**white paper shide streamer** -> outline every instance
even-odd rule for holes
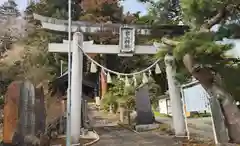
[[[125,76],[125,86],[128,87],[130,86],[129,80],[127,76]]]
[[[134,86],[136,87],[137,86],[137,82],[136,75],[133,75]]]
[[[97,71],[97,67],[95,63],[91,62],[90,71],[92,73],[96,73]]]
[[[108,71],[107,76],[107,83],[112,83],[112,81],[110,73]]]
[[[157,74],[161,74],[162,73],[160,68],[157,62],[155,68],[155,73]]]
[[[147,73],[143,73],[142,82],[144,84],[148,82],[148,78],[146,74]]]
[[[121,79],[121,77],[119,73],[117,76],[118,79]]]
[[[153,75],[152,74],[151,70],[149,70],[148,73],[149,76]]]

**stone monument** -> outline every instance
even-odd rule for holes
[[[137,125],[135,127],[136,131],[140,132],[143,131],[155,129],[159,127],[159,125],[154,123],[155,122],[155,118],[152,110],[150,101],[148,85],[147,84],[143,84],[139,86],[136,91],[136,108],[137,114],[136,121]]]
[[[31,145],[40,144],[40,135],[45,134],[45,121],[46,117],[45,113],[44,98],[43,87],[35,88],[33,84],[29,81],[13,81],[9,86],[6,93],[5,97],[4,112],[3,139],[3,143],[7,145],[25,145],[29,144]]]
[[[155,119],[154,120],[154,115],[152,111],[150,100],[148,86],[147,84],[146,84],[139,86],[136,92],[136,105],[137,115],[136,119],[137,121],[137,125],[152,124],[153,124]]]

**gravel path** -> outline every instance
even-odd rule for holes
[[[89,117],[92,125],[100,137],[100,140],[93,146],[181,146],[181,143],[177,140],[170,136],[159,134],[162,132],[153,131],[137,133],[134,132],[129,130],[122,127],[117,124],[118,117],[111,115],[113,116],[111,116],[107,114],[96,110],[96,108],[92,105],[90,105],[89,110]]]
[[[181,142],[180,144],[176,139],[175,141],[172,137],[161,135],[156,132],[149,132],[135,133],[131,131],[126,129],[119,126],[112,126],[110,127],[101,127],[95,128],[97,132],[100,136],[100,141],[94,145],[97,146],[143,146],[181,146]]]

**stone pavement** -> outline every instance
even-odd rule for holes
[[[170,136],[164,135],[159,131],[151,131],[138,133],[134,132],[122,127],[117,124],[118,118],[117,116],[112,116],[97,110],[94,106],[95,105],[89,105],[89,118],[93,127],[99,135],[100,139],[94,146],[181,146],[181,143],[177,140]]]

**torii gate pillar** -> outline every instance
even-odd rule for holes
[[[70,114],[71,128],[71,132],[72,144],[80,143],[79,142],[80,133],[81,123],[81,114],[82,94],[82,83],[83,63],[83,54],[78,45],[81,45],[79,46],[83,47],[83,34],[79,32],[75,32],[73,36],[72,58],[71,74],[71,92],[70,90],[71,97],[70,110],[71,110]]]
[[[174,57],[171,55],[167,54],[164,59],[166,67],[166,73],[168,84],[169,91],[169,95],[172,107],[173,122],[173,126],[175,131],[175,135],[178,136],[185,136],[186,134],[186,128],[183,114],[183,110],[182,106],[181,97],[180,87],[177,82],[175,78],[176,74],[176,66]]]

